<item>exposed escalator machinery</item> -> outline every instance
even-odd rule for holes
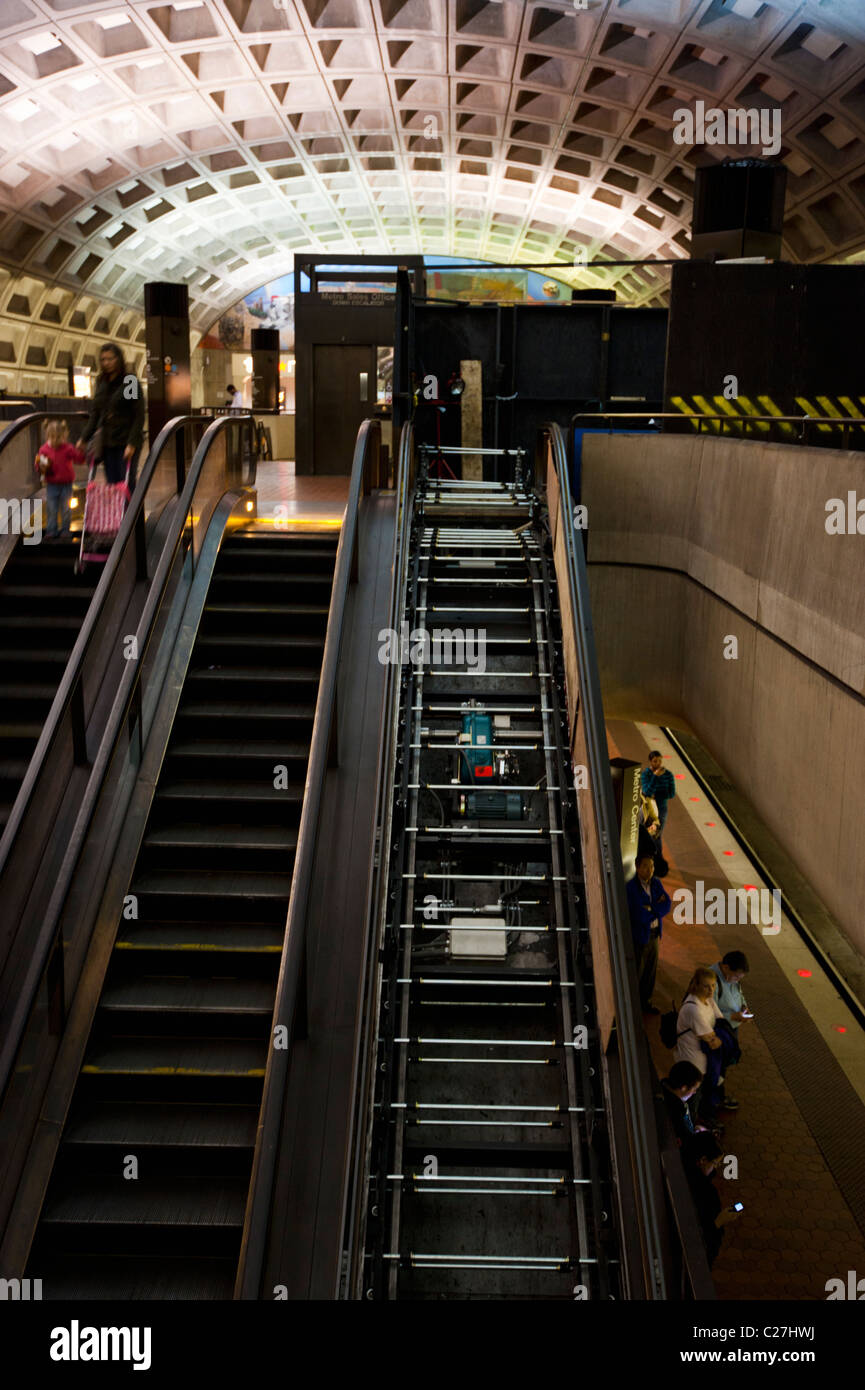
[[[239,1253],[335,563],[335,541],[329,537],[279,540],[248,533],[226,541],[220,552],[129,892],[136,909],[121,921],[28,1265],[34,1277],[42,1278],[45,1298],[231,1298]]]
[[[576,798],[569,749],[560,622],[548,533],[537,502],[517,484],[447,483],[427,478],[416,495],[405,613],[419,659],[406,666],[402,678],[388,907],[380,946],[381,988],[362,1265],[355,1296],[376,1298],[610,1298],[621,1294],[612,1180],[593,1001],[592,964],[584,914]]]

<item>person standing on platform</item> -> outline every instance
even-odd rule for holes
[[[655,985],[663,917],[671,910],[671,899],[659,881],[654,878],[654,860],[651,854],[638,854],[635,876],[626,884],[626,891],[632,936],[636,956],[641,1007],[645,1013],[656,1014],[660,1011],[653,1006],[651,1000]]]
[[[667,1077],[661,1080],[661,1092],[672,1126],[676,1138],[680,1145],[685,1145],[703,1129],[695,1123],[689,1103],[699,1089],[703,1079],[700,1071],[692,1062],[680,1061],[673,1064]]]
[[[661,830],[659,835],[663,835],[668,809],[668,804],[676,795],[673,773],[663,767],[663,756],[659,751],[654,750],[649,753],[648,766],[641,771],[641,789],[644,797],[651,798],[656,802]]]

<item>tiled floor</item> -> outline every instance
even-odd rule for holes
[[[340,526],[344,512],[349,482],[348,477],[317,477],[295,476],[295,463],[289,459],[258,463],[256,485],[258,497],[256,529],[290,530],[302,526],[312,526],[320,529]]]
[[[715,962],[729,949],[745,949],[752,967],[744,989],[756,1020],[740,1030],[743,1059],[729,1074],[728,1089],[742,1104],[738,1113],[725,1113],[724,1153],[736,1159],[739,1177],[717,1183],[724,1203],[743,1201],[744,1214],[728,1227],[713,1274],[720,1299],[826,1299],[826,1281],[855,1270],[865,1275],[865,1234],[851,1207],[861,1217],[861,1141],[865,1108],[820,1033],[825,1020],[808,1016],[767,941],[754,926],[714,928],[673,923],[669,915],[664,925],[655,1002],[663,1010],[680,1001],[694,967]],[[672,896],[678,887],[690,888],[701,877],[708,886],[726,887],[717,862],[683,804],[672,803],[664,837],[664,852],[671,869],[664,885]],[[648,746],[638,726],[617,721],[609,725],[611,752],[645,762]],[[653,1058],[659,1075],[666,1075],[673,1056],[660,1041],[658,1018],[645,1018]],[[821,1112],[820,1093],[827,1101]],[[861,1029],[854,1045],[861,1046]]]

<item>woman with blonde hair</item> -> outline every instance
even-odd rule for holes
[[[721,1074],[722,1052],[722,1040],[715,1030],[715,1021],[724,1018],[715,998],[717,980],[713,970],[707,967],[699,967],[693,973],[677,1018],[677,1041],[674,1053],[676,1061],[686,1060],[693,1063],[704,1076],[701,1092],[701,1109],[706,1118],[713,1118],[723,1102],[723,1078]]]

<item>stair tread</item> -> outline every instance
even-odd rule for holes
[[[273,741],[240,739],[234,740],[203,739],[192,741],[181,741],[170,745],[167,757],[198,757],[209,758],[227,756],[247,758],[252,757],[261,757],[267,759],[293,758],[309,755],[309,742],[278,743]]]
[[[130,951],[161,951],[192,952],[281,954],[284,935],[282,928],[267,924],[233,923],[133,923],[121,928],[115,943],[115,950]]]
[[[291,873],[267,873],[255,872],[243,873],[219,870],[195,872],[179,869],[146,872],[134,878],[132,891],[138,894],[151,893],[164,893],[223,898],[245,897],[258,898],[288,897],[291,881]]]
[[[285,684],[305,682],[313,682],[317,684],[320,678],[320,668],[288,668],[257,666],[214,665],[205,667],[192,667],[187,678],[198,681],[217,682],[227,680],[246,680],[258,683]]]
[[[247,1177],[211,1177],[203,1175],[167,1178],[140,1178],[133,1182],[117,1177],[81,1175],[64,1179],[48,1197],[41,1221],[50,1224],[70,1224],[133,1223],[137,1225],[240,1226],[243,1220],[248,1186]]]
[[[129,1300],[226,1301],[232,1298],[237,1258],[226,1257],[200,1258],[137,1255],[133,1257],[97,1255],[77,1252],[67,1256],[41,1256],[39,1265],[48,1298],[53,1301],[78,1300]]]
[[[273,825],[256,826],[231,824],[200,825],[183,823],[149,831],[144,840],[145,847],[196,847],[211,846],[220,848],[265,849],[273,848],[291,850],[297,846],[298,832],[296,828]]]
[[[277,616],[291,614],[313,614],[325,616],[329,613],[329,605],[295,603],[257,603],[251,600],[244,603],[206,603],[205,613],[215,613],[244,615],[265,613]]]
[[[42,683],[28,682],[23,680],[18,682],[0,682],[0,699],[9,698],[52,699],[57,691],[57,683]]]
[[[14,598],[26,599],[37,598],[52,598],[67,599],[71,597],[85,599],[88,603],[92,596],[93,588],[78,581],[67,585],[14,583],[3,583],[0,591],[5,601]]]
[[[262,1014],[268,1017],[272,1014],[275,988],[274,981],[257,979],[143,975],[128,979],[117,979],[105,985],[98,1008],[108,1012],[118,1009],[139,1012],[143,1014],[180,1012],[187,1013],[229,1012],[240,1014]]]
[[[82,1107],[72,1115],[64,1131],[63,1144],[71,1145],[134,1143],[139,1146],[178,1145],[195,1148],[254,1145],[259,1111],[252,1106],[139,1103],[108,1103]]]
[[[207,1037],[202,1039],[158,1036],[130,1040],[110,1039],[94,1042],[88,1049],[82,1071],[92,1075],[135,1075],[263,1077],[267,1058],[267,1040],[222,1038]]]
[[[157,788],[157,801],[164,799],[192,799],[204,801],[215,799],[223,799],[227,801],[248,801],[277,800],[302,801],[304,789],[301,784],[291,784],[283,789],[274,788],[272,784],[261,781],[228,781],[219,777],[212,782],[193,780],[169,781]]]
[[[315,710],[314,705],[287,704],[251,701],[247,702],[235,701],[215,701],[204,703],[196,702],[182,703],[177,717],[187,716],[192,718],[211,717],[226,718],[255,716],[261,718],[314,718]]]

